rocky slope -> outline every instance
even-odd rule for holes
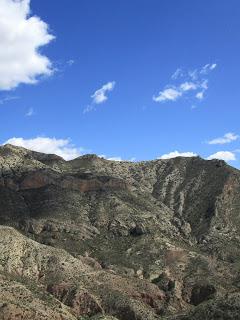
[[[240,307],[240,172],[219,160],[206,161],[200,158],[179,158],[136,163],[107,161],[94,155],[86,155],[67,162],[55,155],[47,155],[8,145],[0,148],[0,319],[117,319],[121,320],[168,319],[239,319]]]

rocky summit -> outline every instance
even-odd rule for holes
[[[0,320],[41,320],[45,319],[64,320],[90,319],[95,320],[151,320],[155,319],[182,320],[240,319],[240,172],[219,160],[204,160],[198,157],[138,162],[118,162],[105,160],[94,155],[85,155],[68,162],[55,155],[46,155],[10,145],[0,146]]]

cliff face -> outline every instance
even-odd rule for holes
[[[23,319],[78,319],[84,317],[99,319],[115,317],[120,320],[137,319],[199,319],[204,306],[210,310],[206,319],[213,319],[224,303],[225,317],[240,311],[239,285],[240,235],[240,172],[217,160],[208,161],[198,158],[179,158],[136,163],[107,161],[94,155],[87,155],[68,162],[55,155],[47,155],[7,145],[0,148],[0,232],[0,286],[5,289],[0,291],[0,319],[16,319],[19,313]]]

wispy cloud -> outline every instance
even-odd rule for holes
[[[71,59],[70,58],[67,62],[67,65],[71,67],[75,62],[75,60]]]
[[[172,74],[171,79],[176,80],[184,75],[184,73],[182,69],[183,68],[177,68],[175,72]]]
[[[107,94],[109,92],[113,90],[115,86],[115,81],[111,81],[113,82],[109,82],[101,87],[100,89],[96,90],[92,96],[90,97],[93,98],[92,104],[100,104],[104,102],[108,99]]]
[[[84,114],[91,112],[96,110],[95,106],[91,104],[92,105],[88,105],[84,108],[83,113]]]
[[[206,76],[208,74],[217,67],[217,64],[215,63],[211,64],[206,64],[205,67],[204,65],[200,71],[201,74],[205,74]]]
[[[199,87],[198,86],[196,83],[190,82],[185,82],[181,84],[180,87],[181,91],[185,92],[186,91],[195,90]]]
[[[2,105],[8,102],[19,99],[21,98],[17,96],[6,96],[0,99],[0,105]]]
[[[239,140],[239,135],[237,135],[233,133],[229,132],[231,133],[227,133],[222,137],[216,138],[207,142],[207,143],[211,145],[218,144],[225,144],[230,143],[237,140],[238,138]]]
[[[207,91],[208,87],[208,79],[205,77],[217,67],[216,63],[211,64],[207,64],[202,67],[198,69],[187,71],[179,67],[171,77],[172,83],[168,84],[165,88],[156,95],[153,96],[153,101],[158,102],[175,101],[183,97],[191,98],[194,101],[199,101],[203,100],[205,96],[205,92]]]
[[[171,88],[167,88],[164,90],[159,92],[158,96],[153,96],[153,100],[156,102],[163,102],[168,100],[172,101],[176,101],[178,98],[182,96],[182,92],[178,89],[173,87]]]
[[[223,160],[228,162],[229,161],[234,161],[236,160],[236,156],[234,152],[228,151],[219,151],[211,155],[206,159],[210,160],[215,159]]]
[[[96,110],[96,105],[102,104],[103,103],[107,101],[108,99],[107,93],[112,92],[116,84],[116,83],[117,82],[113,81],[105,84],[99,89],[95,91],[93,95],[91,95],[92,101],[91,103],[84,108],[83,113],[88,113]]]
[[[34,115],[34,109],[33,108],[29,108],[25,115],[26,117],[30,117]]]
[[[171,152],[167,154],[163,154],[162,156],[158,157],[158,159],[169,159],[179,157],[196,157],[197,155],[196,153],[190,152],[184,152],[175,151]]]

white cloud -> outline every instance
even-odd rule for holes
[[[114,161],[123,161],[121,157],[110,157],[108,158],[106,157],[107,160]]]
[[[205,90],[209,89],[208,88],[208,80],[206,79],[204,80],[203,80],[201,84],[201,88],[203,88]]]
[[[236,159],[236,157],[234,153],[229,151],[221,151],[217,152],[211,155],[207,158],[208,160],[217,159],[227,161],[235,161]]]
[[[25,148],[31,150],[48,154],[55,154],[67,160],[71,160],[76,158],[86,153],[87,152],[91,152],[91,150],[87,150],[83,148],[79,148],[72,144],[70,139],[60,139],[45,137],[38,137],[30,139],[26,139],[19,137],[14,137],[8,140],[2,144],[10,144],[16,146]],[[103,154],[98,156],[104,159],[112,161],[124,161],[120,156],[115,156],[109,157]],[[132,158],[126,161],[134,162],[137,158]]]
[[[18,138],[14,137],[6,141],[4,144],[10,144],[28,149],[39,152],[41,152],[49,154],[55,154],[65,159],[66,160],[71,160],[81,155],[81,152],[84,150],[81,148],[77,148],[73,145],[69,139],[60,139],[45,137],[38,137],[31,139]]]
[[[213,70],[217,67],[217,64],[215,63],[211,64],[206,64],[205,67],[204,65],[200,71],[201,74],[205,74],[205,75],[212,71]]]
[[[172,152],[171,152],[167,154],[165,154],[159,157],[159,159],[169,159],[177,157],[195,157],[198,155],[192,152],[182,152],[174,151]]]
[[[225,144],[230,143],[237,140],[239,137],[239,136],[235,134],[230,132],[231,133],[227,133],[222,137],[213,139],[213,140],[208,141],[208,144],[212,144],[210,145],[217,144]]]
[[[175,101],[182,97],[185,97],[200,101],[204,98],[204,94],[208,87],[208,79],[206,79],[206,75],[207,75],[217,67],[217,64],[213,63],[214,64],[207,64],[201,68],[190,71],[185,71],[179,67],[171,77],[173,83],[166,86],[164,90],[160,91],[157,96],[153,96],[153,100],[156,102]],[[177,80],[182,77],[184,81],[180,84]],[[198,92],[191,93],[191,91],[195,91],[198,90]]]
[[[32,84],[37,82],[40,76],[48,76],[52,74],[53,70],[50,60],[39,52],[39,48],[46,45],[55,38],[48,31],[48,25],[36,16],[30,16],[30,0],[0,0],[0,90],[10,90],[22,83],[27,84]]]
[[[25,116],[28,117],[30,117],[34,115],[34,111],[33,108],[31,108],[26,112]]]
[[[190,82],[187,81],[182,83],[177,87],[173,86],[165,89],[164,90],[159,92],[158,96],[153,96],[153,100],[156,102],[175,101],[181,97],[189,91],[194,90],[195,90],[200,86],[196,83]]]
[[[153,96],[153,100],[156,102],[163,102],[168,100],[173,101],[177,100],[178,98],[182,96],[182,92],[178,90],[175,88],[168,88],[163,91],[160,91],[158,96]]]
[[[124,160],[120,157],[118,156],[112,157],[108,157],[105,155],[99,155],[99,157],[106,159],[106,160],[119,162],[123,161],[134,162],[136,161],[136,158],[135,157],[129,158],[131,159]]]
[[[108,98],[107,93],[112,91],[114,88],[116,83],[114,82],[116,81],[111,81],[113,82],[109,82],[104,85],[99,89],[95,91],[95,93],[90,97],[93,99],[92,102],[83,109],[83,114],[85,114],[96,110],[96,105],[98,105],[104,103]]]
[[[201,91],[196,94],[196,97],[198,100],[202,100],[204,97],[204,91]]]
[[[217,66],[217,64],[215,63],[210,66],[210,70],[214,70]]]
[[[190,82],[185,82],[180,85],[180,89],[183,91],[196,90],[198,86],[196,83]]]
[[[106,94],[108,92],[112,91],[114,89],[115,85],[115,81],[111,81],[113,82],[108,82],[108,83],[102,86],[103,87],[99,89],[90,97],[93,98],[92,104],[100,104],[106,101],[108,98]]]

